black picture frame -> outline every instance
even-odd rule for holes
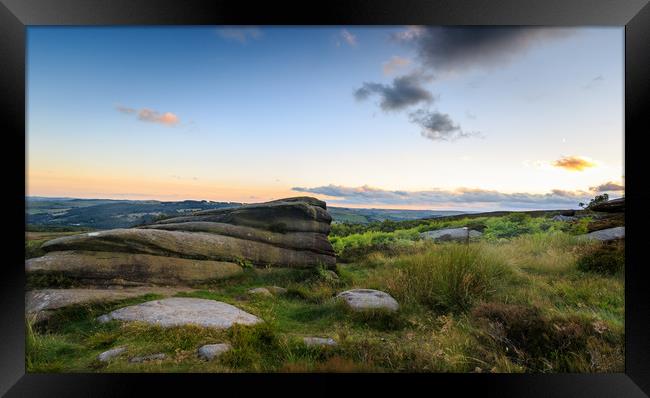
[[[434,394],[447,392],[457,395],[473,392],[482,396],[573,397],[641,397],[650,395],[650,293],[647,267],[643,251],[650,201],[644,182],[645,157],[643,141],[650,128],[650,8],[647,0],[474,0],[414,1],[358,0],[298,3],[271,1],[254,4],[240,1],[92,0],[0,0],[0,110],[3,116],[3,154],[5,217],[11,224],[5,228],[1,287],[0,393],[9,396],[111,396],[153,394],[155,389],[165,392],[201,388],[220,393],[225,388],[246,392],[252,388],[305,395],[313,392],[337,394],[355,391],[370,395],[391,387]],[[625,325],[625,374],[499,374],[341,375],[151,374],[25,374],[24,271],[19,229],[26,224],[22,210],[25,205],[25,103],[25,31],[29,25],[145,25],[149,24],[178,25],[217,24],[246,25],[388,25],[421,24],[444,25],[589,25],[625,26],[625,120],[626,238]]]

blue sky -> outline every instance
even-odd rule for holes
[[[497,32],[414,27],[210,27],[28,27],[27,70],[28,111],[27,158],[27,195],[177,200],[202,199],[253,202],[303,194],[318,196],[332,204],[358,207],[486,209],[567,208],[602,191],[618,197],[623,193],[623,28],[520,29]],[[391,106],[381,106],[387,97],[394,99]],[[408,84],[393,83],[403,77]]]

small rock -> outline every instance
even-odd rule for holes
[[[126,351],[126,347],[125,346],[121,346],[106,351],[99,354],[98,356],[98,360],[102,362],[107,362],[113,358],[120,355],[121,354]]]
[[[304,337],[303,340],[304,344],[308,346],[335,346],[337,345],[336,341],[331,338],[309,337]]]
[[[397,311],[399,308],[399,304],[393,297],[386,293],[381,291],[369,289],[355,289],[341,292],[336,297],[345,300],[352,310],[356,311],[360,311],[378,309],[382,309],[390,311]]]
[[[129,360],[129,362],[134,363],[139,363],[147,361],[156,360],[162,360],[166,358],[166,354],[162,353],[158,353],[154,354],[143,356],[134,357]]]
[[[267,297],[272,297],[273,295],[267,288],[261,287],[257,287],[259,288],[255,288],[248,290],[248,293],[253,295]]]
[[[563,221],[565,222],[574,221],[578,218],[572,216],[558,215],[554,215],[551,220],[554,221]]]
[[[339,280],[339,277],[337,273],[331,270],[326,270],[325,273],[330,278],[334,280]]]
[[[275,295],[279,295],[286,294],[288,290],[285,288],[277,286],[271,286],[266,289]]]
[[[232,348],[230,344],[224,343],[218,344],[211,344],[205,345],[199,348],[198,353],[199,357],[206,360],[211,360],[217,357],[226,352]]]

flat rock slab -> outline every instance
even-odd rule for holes
[[[587,234],[579,235],[590,240],[609,241],[614,240],[621,239],[625,238],[625,227],[613,227],[615,228],[610,228],[592,232]]]
[[[249,288],[248,293],[252,295],[264,297],[272,297],[273,295],[269,290],[269,289],[263,287],[259,287],[257,288],[250,289]]]
[[[124,346],[120,346],[122,347],[117,347],[106,351],[99,354],[98,356],[98,360],[102,362],[107,362],[112,359],[120,355],[126,351],[126,347]]]
[[[399,303],[391,296],[387,293],[381,291],[370,289],[354,289],[340,293],[336,297],[344,300],[351,309],[355,311],[360,311],[380,309],[391,311],[397,311],[399,308]]]
[[[424,239],[429,239],[437,241],[462,241],[467,239],[469,233],[469,239],[478,238],[483,235],[481,232],[474,230],[467,230],[463,228],[449,228],[447,229],[440,229],[440,230],[421,232],[420,237]]]
[[[96,318],[100,322],[107,322],[111,320],[132,321],[139,321],[166,327],[193,325],[223,329],[229,328],[234,324],[252,325],[263,321],[257,317],[229,304],[213,300],[193,298],[168,298],[160,300],[156,300],[122,308]]]
[[[287,289],[282,287],[276,286],[270,286],[266,288],[268,289],[267,290],[274,295],[282,295],[287,293],[288,291]]]
[[[188,288],[148,287],[133,287],[135,288],[113,289],[46,289],[30,291],[26,292],[26,313],[37,313],[43,311],[53,310],[73,305],[100,302],[116,301],[148,294],[159,294],[165,296],[170,296],[180,292],[192,291]]]
[[[304,344],[308,346],[335,346],[337,345],[336,341],[331,338],[311,337],[304,337],[303,340]]]
[[[130,359],[129,362],[134,363],[139,363],[151,361],[156,360],[162,360],[166,359],[166,354],[164,353],[155,353],[157,354],[152,354],[144,356],[137,356]]]
[[[205,345],[199,348],[198,352],[198,356],[203,359],[207,360],[211,360],[230,350],[232,348],[230,344],[224,343],[218,344],[211,344]]]
[[[561,215],[562,214],[553,216],[551,220],[554,221],[560,221],[569,222],[577,220],[577,217],[573,216],[569,216]]]

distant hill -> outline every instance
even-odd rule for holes
[[[391,221],[402,221],[419,219],[424,218],[433,218],[443,216],[452,216],[466,213],[467,212],[455,211],[417,210],[380,209],[366,209],[352,208],[332,207],[328,206],[328,211],[332,217],[334,222],[342,223],[361,224],[365,224],[374,222]]]
[[[174,202],[122,200],[86,199],[69,199],[65,198],[54,200],[47,198],[28,197],[26,201],[26,217],[28,225],[69,226],[75,226],[99,229],[124,228],[151,222],[158,217],[180,215],[196,211],[220,208],[241,206],[242,203],[202,201],[190,200]]]
[[[152,222],[155,218],[174,216],[190,213],[194,211],[241,206],[243,203],[203,201],[191,200],[171,202],[165,202],[150,200],[126,200],[26,197],[26,224],[53,227],[71,226],[98,229],[125,228]],[[458,215],[464,212],[456,211],[409,210],[383,209],[358,209],[338,207],[328,207],[328,211],[332,216],[335,223],[365,224],[374,222],[415,220],[415,219]]]

